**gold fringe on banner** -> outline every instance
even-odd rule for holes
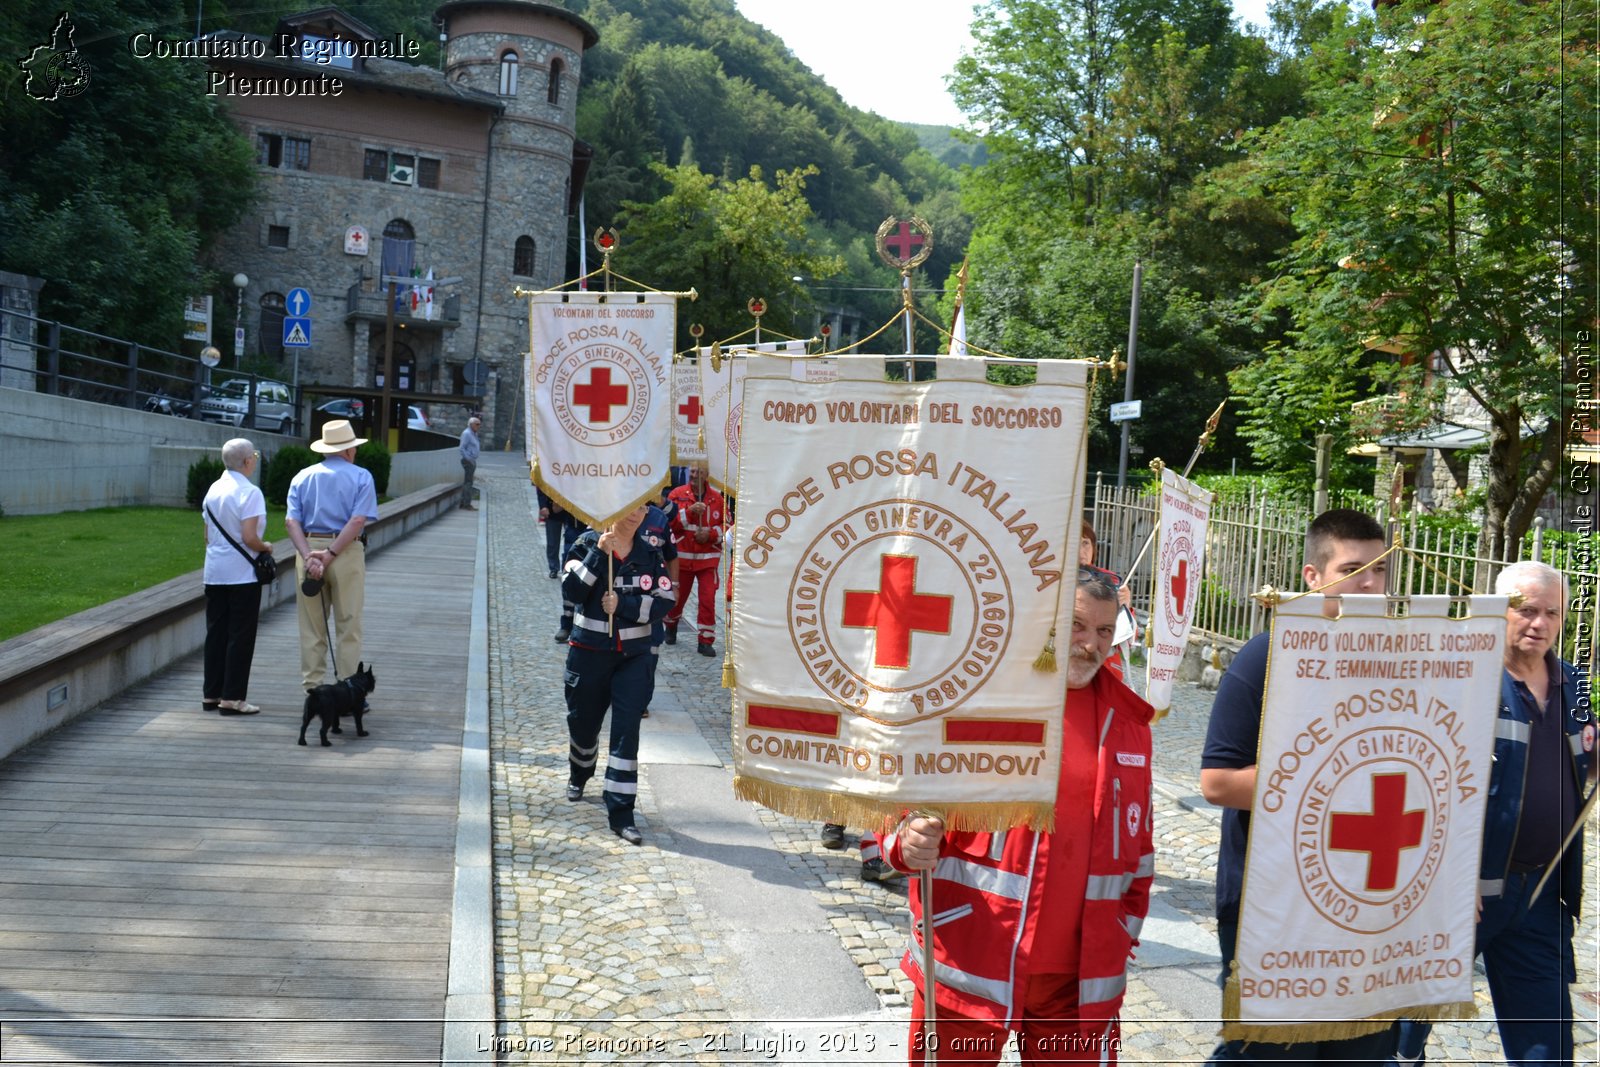
[[[908,806],[888,798],[878,800],[780,783],[747,775],[736,775],[733,786],[737,798],[759,804],[802,821],[834,823],[871,828],[892,826],[907,812]],[[1023,826],[1043,833],[1054,830],[1054,800],[1047,803],[970,803],[944,807],[940,813],[948,830],[992,832]]]
[[[731,655],[725,655],[721,673],[721,687],[725,689],[734,689],[736,686],[736,678],[735,669],[731,660]]]
[[[1332,1021],[1306,1021],[1298,1023],[1273,1025],[1238,1021],[1240,1011],[1238,960],[1231,962],[1232,969],[1224,990],[1222,1038],[1227,1041],[1262,1042],[1280,1044],[1347,1039],[1385,1031],[1399,1018],[1427,1021],[1449,1021],[1478,1018],[1478,1009],[1474,1001],[1435,1005],[1420,1005],[1393,1008],[1363,1019]]]
[[[1057,669],[1055,642],[1056,630],[1052,625],[1043,648],[1034,661],[1032,666],[1036,670],[1047,673],[1054,673]]]

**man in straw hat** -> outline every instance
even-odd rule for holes
[[[349,420],[326,422],[321,439],[309,447],[327,458],[299,472],[292,480],[287,497],[286,530],[297,551],[297,578],[303,582],[298,607],[302,684],[306,690],[353,675],[361,659],[362,612],[364,601],[364,525],[377,519],[377,495],[372,474],[354,463],[357,448],[366,440],[356,437]],[[337,633],[336,678],[327,678],[330,605]]]
[[[1151,813],[1151,708],[1110,671],[1101,669],[1111,649],[1119,611],[1116,589],[1104,572],[1082,566],[1077,571],[1054,831],[1040,834],[1021,827],[998,833],[947,831],[941,818],[911,815],[882,844],[888,863],[903,871],[932,871],[937,1061],[997,1064],[1011,1029],[1016,1031],[1021,1062],[1114,1062],[1120,1045],[1119,1010],[1124,996],[1127,967],[1147,911],[1154,867]],[[910,1063],[926,1061],[920,919],[926,906],[917,881],[909,894],[916,935],[900,967],[919,985],[912,1009]]]

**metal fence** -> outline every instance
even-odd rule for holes
[[[1191,632],[1204,639],[1218,638],[1234,647],[1268,626],[1268,614],[1251,596],[1265,585],[1287,590],[1301,590],[1305,530],[1314,514],[1309,503],[1253,489],[1249,499],[1214,503],[1207,532],[1202,582]],[[1478,534],[1428,528],[1413,514],[1399,520],[1398,531],[1403,550],[1391,558],[1391,591],[1410,595],[1462,593],[1468,589],[1486,592],[1507,562],[1491,559],[1481,551]],[[1582,551],[1545,551],[1540,523],[1523,541],[1517,559],[1542,559],[1564,572],[1570,585],[1569,611],[1561,650],[1565,659],[1584,665],[1595,664],[1600,627],[1600,574],[1588,538]],[[1099,564],[1126,575],[1154,526],[1158,495],[1142,487],[1119,488],[1097,481],[1092,491],[1092,521],[1099,539]],[[1129,580],[1136,607],[1143,615],[1151,601],[1154,567],[1147,557]],[[1334,503],[1355,506],[1354,500]]]

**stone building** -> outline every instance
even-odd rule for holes
[[[208,263],[223,277],[245,276],[236,311],[245,328],[245,352],[279,362],[281,379],[339,396],[339,387],[383,388],[389,297],[382,276],[419,274],[460,280],[434,289],[431,309],[420,291],[400,291],[392,345],[394,379],[388,387],[427,407],[435,428],[455,433],[473,406],[482,408],[489,440],[520,439],[521,354],[527,347],[526,315],[512,289],[550,287],[563,281],[569,225],[590,153],[575,137],[576,100],[584,51],[598,41],[592,25],[555,4],[523,0],[447,0],[436,11],[444,55],[442,72],[413,62],[418,43],[399,35],[385,38],[337,8],[323,8],[283,19],[272,38],[216,33],[209,77],[257,153],[261,192],[255,209],[211,250]],[[284,346],[286,317],[309,319],[310,347]],[[310,309],[285,306],[295,288],[310,293]],[[482,398],[462,405],[427,402],[442,395]]]

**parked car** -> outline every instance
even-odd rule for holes
[[[256,412],[253,426],[246,427],[249,411],[249,379],[233,379],[218,385],[200,405],[199,418],[204,421],[217,422],[243,428],[259,428],[287,434],[293,427],[294,416],[291,388],[285,383],[263,379],[256,380]]]
[[[353,398],[342,398],[328,401],[318,406],[315,410],[325,413],[331,418],[342,418],[357,424],[365,419],[365,405],[361,399]]]
[[[429,430],[430,426],[426,415],[420,408],[413,405],[408,405],[408,428],[416,430]]]

